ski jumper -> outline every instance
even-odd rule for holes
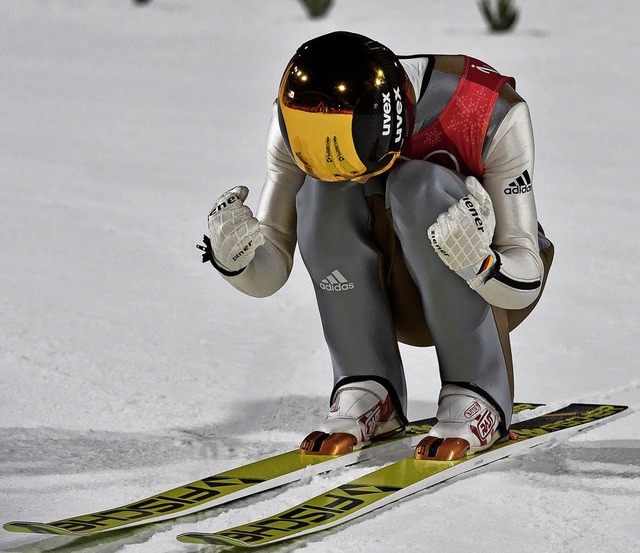
[[[389,171],[362,184],[354,182],[334,183],[319,181],[303,174],[288,155],[275,121],[270,130],[267,177],[257,214],[267,241],[243,273],[226,279],[239,289],[254,296],[269,295],[285,283],[291,269],[296,240],[313,284],[326,340],[332,358],[335,388],[352,381],[371,379],[379,381],[393,393],[399,413],[406,414],[407,392],[398,341],[419,345],[435,345],[442,384],[451,383],[475,389],[499,408],[504,426],[510,425],[513,395],[512,365],[508,331],[533,309],[543,287],[553,248],[539,232],[531,182],[533,173],[533,143],[526,103],[513,90],[514,82],[478,60],[463,56],[418,56],[401,59],[417,97],[413,135],[404,141],[401,160]],[[497,275],[476,291],[441,262],[430,244],[426,231],[438,216],[468,193],[463,183],[465,175],[476,175],[493,199],[497,223],[492,247],[501,254],[502,264]]]

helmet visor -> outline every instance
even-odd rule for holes
[[[287,131],[289,144],[296,164],[306,173],[319,180],[336,182],[370,177],[382,173],[391,167],[399,155],[400,151],[388,152],[373,163],[369,160],[366,166],[357,151],[352,132],[353,114],[348,111],[331,110],[322,105],[312,109],[289,108],[282,102],[280,108]]]

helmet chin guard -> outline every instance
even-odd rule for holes
[[[302,45],[288,64],[281,81],[278,96],[278,114],[281,131],[290,152],[297,165],[307,174],[322,181],[344,181],[374,176],[388,170],[399,156],[403,140],[410,131],[409,127],[414,100],[410,83],[395,54],[380,43],[358,34],[339,31],[313,39]]]

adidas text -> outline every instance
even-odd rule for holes
[[[339,270],[336,269],[319,283],[320,288],[325,291],[336,292],[351,290],[355,288],[355,285],[342,275]]]
[[[349,290],[354,289],[355,287],[354,283],[332,284],[326,284],[322,282],[319,285],[321,289],[326,291],[337,292]]]
[[[515,181],[510,183],[507,188],[504,189],[504,194],[508,195],[521,194],[529,193],[532,189],[532,184],[531,177],[526,169]]]

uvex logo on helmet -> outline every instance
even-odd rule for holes
[[[403,103],[401,91],[399,86],[394,86],[392,92],[382,93],[383,101],[383,119],[382,136],[389,136],[392,132],[392,126],[395,122],[395,130],[393,138],[394,144],[401,144],[403,137]],[[391,97],[393,92],[393,100]]]

